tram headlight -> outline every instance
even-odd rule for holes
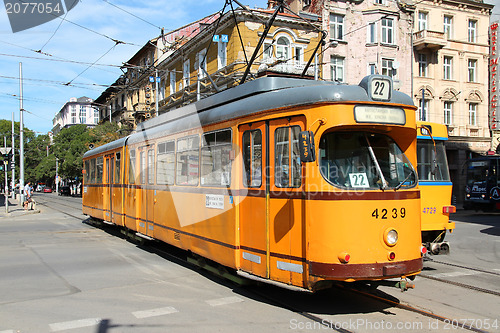
[[[388,229],[387,231],[386,229],[384,240],[387,245],[392,247],[393,246],[397,243],[398,239],[398,234],[396,230],[392,229]]]

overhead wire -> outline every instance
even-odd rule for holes
[[[148,24],[161,30],[162,28],[140,17],[118,6],[112,3],[108,0],[103,0],[103,1],[116,8],[138,19]]]

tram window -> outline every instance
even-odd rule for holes
[[[299,146],[299,140],[300,126],[292,126],[290,127],[281,127],[276,129],[275,134],[275,164],[274,168],[275,172],[275,185],[278,187],[300,187],[301,183],[301,168]]]
[[[435,144],[430,140],[419,139],[417,143],[417,159],[418,163],[417,165],[418,175],[420,180],[445,181],[449,181],[450,179],[447,160],[446,157],[446,150],[443,141],[436,141]]]
[[[179,185],[198,185],[199,171],[199,136],[192,136],[177,140],[177,159],[176,182]]]
[[[120,183],[120,173],[121,159],[121,155],[119,152],[115,154],[115,172],[114,183]]]
[[[156,180],[157,184],[161,184],[170,185],[174,184],[175,172],[175,141],[170,141],[158,144],[157,153],[157,159]]]
[[[85,162],[84,160],[84,169],[85,171],[83,179],[84,183],[87,184],[89,183],[89,179],[90,165],[90,160],[86,160]]]
[[[250,130],[244,132],[242,140],[243,146],[243,160],[244,168],[243,173],[244,177],[243,182],[246,187],[260,187],[262,184],[262,135],[260,130]]]
[[[135,184],[136,170],[136,154],[135,150],[130,150],[129,163],[129,183],[131,184]]]
[[[224,186],[230,185],[231,179],[231,161],[230,156],[232,148],[231,141],[231,129],[230,129],[204,134],[203,137],[201,153],[201,185]]]
[[[90,160],[90,164],[89,179],[89,183],[96,183],[96,160],[95,158]]]
[[[320,141],[319,149],[320,169],[321,173],[326,180],[336,186],[349,189],[364,189],[408,188],[416,185],[416,174],[411,164],[392,138],[385,135],[359,132],[330,132],[323,135]]]
[[[101,156],[102,157],[97,157],[96,162],[96,177],[95,179],[96,183],[102,183],[103,177],[103,157]]]
[[[140,180],[141,184],[145,184],[146,182],[146,153],[145,151],[141,151],[140,154]]]
[[[149,149],[148,152],[148,184],[154,184],[155,167],[154,160],[154,149]]]

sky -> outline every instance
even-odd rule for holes
[[[52,128],[54,115],[73,97],[88,97],[95,99],[122,74],[120,66],[127,61],[149,40],[160,35],[162,27],[167,33],[196,20],[222,10],[225,0],[85,0],[80,0],[74,7],[59,18],[52,16],[50,21],[22,31],[13,32],[7,13],[8,7],[0,6],[0,119],[12,120],[13,111],[15,121],[20,121],[20,63],[22,63],[23,91],[23,125],[39,134],[47,134]],[[266,8],[268,0],[238,0],[251,8]],[[4,0],[9,2],[28,3],[23,0]],[[37,0],[42,4],[50,1]],[[35,13],[31,18],[40,18]],[[10,7],[11,12],[16,7]],[[48,9],[39,7],[43,11]]]

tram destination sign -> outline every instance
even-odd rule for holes
[[[357,123],[376,123],[389,124],[404,125],[406,122],[406,116],[404,110],[401,108],[394,108],[375,106],[354,106],[354,116]]]

